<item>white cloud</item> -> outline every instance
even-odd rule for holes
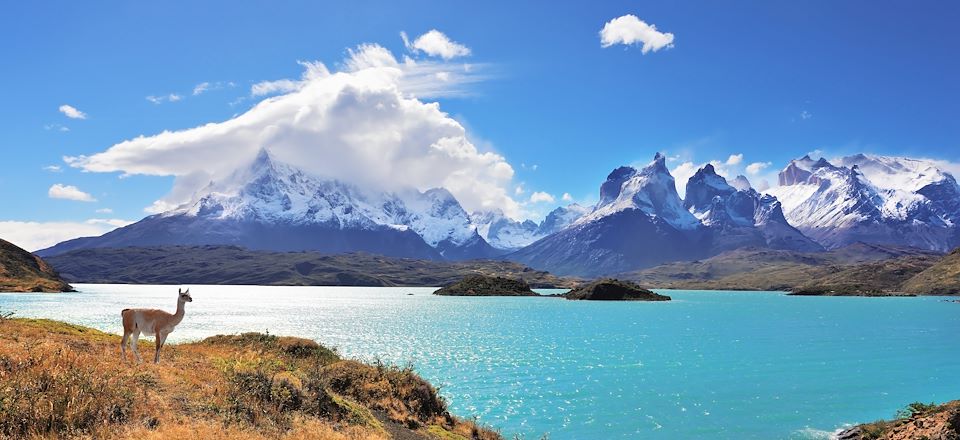
[[[44,129],[48,131],[52,130],[56,130],[62,132],[69,132],[70,130],[69,128],[60,124],[46,124],[48,125],[44,125]]]
[[[696,172],[699,167],[692,162],[687,161],[680,164],[670,171],[671,174],[674,178],[677,191],[681,198],[685,197],[685,189],[686,183]]]
[[[48,191],[48,197],[56,199],[63,199],[87,202],[93,202],[97,200],[88,193],[82,191],[75,186],[59,184],[53,184]]]
[[[523,183],[521,183],[517,185],[514,190],[514,194],[518,196],[524,194],[525,192],[525,190],[523,186]]]
[[[471,142],[463,125],[442,111],[439,104],[418,100],[419,93],[442,94],[452,91],[463,84],[464,73],[443,85],[454,89],[438,89],[434,78],[425,86],[424,75],[432,77],[438,67],[447,72],[451,66],[439,63],[398,62],[389,51],[377,45],[368,44],[351,51],[340,72],[330,72],[320,63],[301,63],[307,70],[292,90],[285,94],[264,99],[249,110],[226,121],[126,140],[93,155],[63,158],[69,165],[86,171],[176,176],[172,192],[147,209],[151,212],[186,202],[196,190],[213,180],[222,180],[233,171],[253,160],[259,150],[265,146],[278,161],[294,164],[316,175],[393,189],[408,186],[419,188],[444,187],[451,191],[468,211],[498,208],[514,218],[521,216],[521,205],[511,197],[514,170],[504,157],[493,152],[481,151]]]
[[[555,202],[555,197],[545,192],[538,191],[531,194],[530,199],[530,203],[537,203],[544,202],[551,203]]]
[[[119,219],[104,219],[96,218],[94,219],[88,219],[85,223],[93,225],[98,225],[109,226],[115,228],[126,226],[135,222],[127,220]]]
[[[812,118],[812,114],[809,112],[805,110],[803,110],[802,112],[801,110],[800,116],[802,120],[806,120]]]
[[[50,166],[45,166],[44,165],[43,170],[57,173],[62,172],[62,170],[61,166],[57,165],[48,165]]]
[[[198,84],[193,88],[192,95],[196,96],[201,94],[209,90],[210,84],[209,82],[203,82]]]
[[[177,208],[179,202],[175,203],[171,203],[163,200],[156,200],[150,205],[144,208],[143,211],[148,214],[157,214],[165,212]]]
[[[746,172],[752,175],[757,175],[767,168],[773,164],[770,162],[756,162],[749,164],[746,168]]]
[[[96,210],[97,213],[108,214],[112,214],[113,212],[113,210],[109,208],[102,208]]]
[[[562,196],[562,200],[566,202],[572,202],[573,200],[572,194],[564,192]]]
[[[59,106],[59,111],[69,118],[74,119],[86,119],[87,115],[85,113],[80,111],[74,107],[66,104]]]
[[[407,49],[412,52],[422,52],[430,56],[438,56],[446,60],[458,57],[470,55],[471,50],[466,46],[451,40],[443,33],[435,29],[433,29],[416,38],[411,42],[405,32],[401,32],[401,36]]]
[[[160,105],[164,102],[176,102],[181,100],[182,96],[175,93],[172,93],[165,96],[157,96],[151,95],[144,98],[154,104]]]
[[[600,33],[602,47],[606,48],[616,44],[632,45],[642,43],[642,53],[645,54],[651,51],[655,52],[661,49],[673,47],[674,35],[670,33],[663,33],[658,31],[655,25],[646,23],[631,13],[614,19],[605,24]]]
[[[730,155],[725,163],[727,165],[731,165],[731,166],[740,164],[742,162],[743,158],[743,153],[739,154]]]
[[[98,236],[131,222],[123,220],[111,219],[93,219],[83,222],[33,222],[11,221],[0,221],[0,237],[28,251],[34,251],[46,248],[67,240],[80,237]]]

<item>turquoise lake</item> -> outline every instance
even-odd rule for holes
[[[432,296],[433,288],[190,286],[194,299],[170,341],[194,340],[215,334],[260,331],[313,338],[349,357],[411,366],[439,387],[456,415],[477,415],[480,421],[500,429],[508,437],[564,439],[648,438],[821,439],[845,425],[889,417],[910,401],[945,401],[960,398],[960,304],[938,297],[884,298],[792,297],[775,292],[660,291],[673,297],[672,302],[577,302],[551,298],[477,298]],[[76,285],[80,292],[64,294],[0,294],[0,310],[16,312],[16,316],[54,318],[115,333],[120,332],[120,310],[127,307],[175,308],[176,286]],[[153,349],[151,340],[140,349]]]

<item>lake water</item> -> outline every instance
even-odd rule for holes
[[[213,334],[259,331],[312,338],[350,357],[410,365],[441,389],[455,415],[474,415],[511,437],[565,439],[626,438],[717,438],[798,439],[825,438],[842,425],[891,417],[897,409],[910,402],[960,399],[960,305],[937,297],[893,298],[792,297],[774,292],[661,291],[675,298],[670,302],[577,302],[551,298],[496,298],[436,297],[430,288],[191,286],[194,302],[187,305],[187,316],[169,341],[196,340]],[[0,310],[14,310],[17,316],[54,318],[117,333],[121,330],[119,311],[127,307],[174,307],[177,286],[76,285],[80,292],[64,294],[0,294]]]

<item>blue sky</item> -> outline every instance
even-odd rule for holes
[[[478,149],[499,153],[515,172],[505,185],[525,216],[536,216],[563,202],[561,194],[589,203],[608,171],[621,164],[644,164],[659,150],[674,158],[671,167],[744,156],[731,170],[754,163],[769,164],[755,179],[768,177],[792,158],[820,149],[829,157],[856,152],[928,157],[960,163],[960,42],[953,27],[960,18],[960,5],[950,2],[599,2],[476,2],[356,2],[323,5],[312,2],[248,2],[79,3],[65,2],[5,4],[0,20],[4,116],[0,120],[0,146],[4,171],[0,176],[0,230],[36,228],[36,238],[78,234],[145,217],[144,208],[170,194],[175,177],[115,172],[89,172],[66,165],[63,156],[93,155],[126,140],[228,120],[265,98],[251,95],[251,86],[262,81],[300,78],[304,69],[297,61],[321,60],[333,71],[361,43],[376,43],[400,58],[406,54],[426,62],[429,56],[406,49],[399,33],[404,30],[412,39],[434,28],[470,50],[470,55],[438,61],[482,66],[481,81],[458,86],[457,92],[420,100],[440,102],[440,109],[461,123]],[[640,45],[601,46],[600,30],[610,21],[630,13],[674,38],[671,46],[643,53]],[[74,187],[96,201],[51,198],[52,186]],[[64,104],[79,110],[86,119],[70,118],[59,110]],[[530,202],[536,191],[550,194],[556,202]],[[208,91],[193,95],[195,86],[208,82]]]

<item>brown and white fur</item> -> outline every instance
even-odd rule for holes
[[[178,290],[178,300],[176,312],[172,314],[159,309],[124,309],[121,313],[124,332],[121,344],[122,358],[126,361],[126,346],[129,339],[131,348],[138,362],[142,362],[137,345],[141,333],[148,336],[155,336],[155,356],[154,363],[158,363],[161,349],[167,337],[182,320],[185,313],[184,306],[186,302],[193,302],[188,290],[184,291]]]

